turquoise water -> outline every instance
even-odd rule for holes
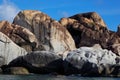
[[[102,77],[87,77],[73,76],[60,76],[46,75],[0,75],[0,80],[120,80],[120,78],[116,78]]]

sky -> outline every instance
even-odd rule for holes
[[[65,17],[69,17],[76,14],[90,12],[97,12],[102,18],[108,27],[108,29],[112,30],[113,31],[117,31],[117,28],[120,23],[120,0],[0,0],[0,20],[9,20],[7,21],[12,22],[14,18],[17,14],[19,11],[26,10],[38,10],[42,12],[47,14],[48,15],[52,18],[56,20],[60,20],[60,18]]]

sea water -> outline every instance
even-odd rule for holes
[[[58,75],[60,76],[48,75],[0,75],[0,80],[120,80],[120,78],[116,78],[106,77],[87,77],[73,76],[64,76]]]

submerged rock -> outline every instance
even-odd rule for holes
[[[18,57],[19,56],[21,56],[27,54],[26,50],[25,50],[22,48],[18,46],[10,39],[4,34],[0,32],[0,66],[7,64],[10,62],[14,59]]]
[[[26,68],[20,67],[13,67],[11,68],[10,69],[10,74],[17,75],[22,75],[29,74],[29,72]]]
[[[12,74],[12,75],[26,75],[26,74],[29,74],[29,71],[25,68],[24,67],[10,67],[10,68],[5,68],[5,66],[2,66],[2,69],[4,67],[5,69],[2,72],[3,74]],[[7,66],[6,67],[7,67]]]
[[[35,34],[35,35],[39,41],[40,45],[42,45],[44,49],[45,50],[49,51],[53,51],[57,53],[58,52],[63,52],[68,50],[72,50],[75,49],[75,45],[74,41],[69,33],[66,28],[65,28],[58,22],[54,20],[47,15],[41,12],[32,10],[24,10],[26,11],[22,11],[19,13],[18,14],[15,18],[13,22],[15,24],[20,25],[28,29]]]
[[[65,70],[64,68],[66,74],[68,75],[73,74],[81,74],[83,76],[120,76],[120,57],[117,56],[112,52],[105,49],[97,48],[98,49],[91,47],[92,48],[88,47],[82,47],[76,50],[74,50],[68,53],[67,57],[65,59],[64,66]]]
[[[37,39],[34,34],[27,29],[18,25],[10,24],[9,22],[5,21],[1,21],[0,24],[0,32],[4,33],[5,34],[14,42],[18,45],[22,47],[28,51],[31,51],[37,48],[38,48],[38,43]]]
[[[62,58],[54,53],[53,52],[43,51],[35,51],[33,52],[27,54],[27,55],[19,57],[10,62],[9,65],[5,68],[3,67],[2,69],[4,70],[11,67],[24,67],[31,73],[41,74],[56,73],[63,74],[63,65],[62,67],[63,62]]]

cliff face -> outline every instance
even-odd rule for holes
[[[74,41],[69,33],[66,28],[65,28],[58,22],[54,20],[47,15],[41,12],[37,11],[28,10],[26,11],[21,11],[15,18],[13,22],[13,24],[21,25],[22,26],[28,29],[32,32],[34,33],[38,40],[41,46],[42,45],[44,49],[45,50],[57,52],[63,51],[61,52],[63,52],[67,50],[71,50],[75,49],[75,46]]]
[[[84,13],[75,15],[68,18],[62,18],[59,22],[66,27],[71,34],[75,42],[77,48],[84,46],[89,46],[89,47],[94,45],[95,44],[99,44],[103,47],[102,48],[106,49],[111,50],[117,54],[118,55],[120,55],[119,44],[120,44],[119,29],[116,34],[116,32],[111,32],[113,31],[108,30],[106,25],[102,19],[97,13],[93,12],[88,12],[90,13]]]

